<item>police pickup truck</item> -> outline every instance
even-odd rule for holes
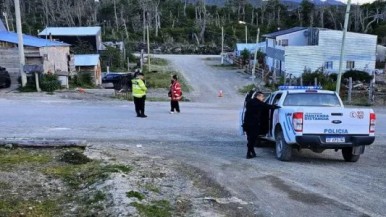
[[[339,96],[336,92],[321,89],[320,87],[306,86],[281,86],[278,91],[272,93],[265,101],[270,104],[279,105],[281,109],[270,110],[262,117],[267,117],[264,125],[266,129],[260,132],[261,136],[265,139],[276,142],[276,157],[280,160],[288,162],[291,158],[293,148],[301,149],[306,148],[310,149],[315,152],[320,153],[327,149],[342,150],[342,154],[345,161],[352,162],[356,162],[364,152],[365,146],[373,143],[375,139],[375,125],[376,117],[373,109],[359,108],[345,108]]]

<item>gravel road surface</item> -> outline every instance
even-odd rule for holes
[[[181,114],[168,114],[169,102],[147,102],[147,119],[136,118],[131,102],[112,100],[90,100],[82,99],[74,100],[64,94],[29,96],[16,96],[4,93],[0,95],[0,123],[2,127],[0,138],[20,137],[37,138],[57,138],[86,139],[94,143],[100,148],[109,145],[124,148],[130,148],[144,154],[169,158],[196,168],[201,173],[223,187],[226,192],[242,201],[247,203],[251,214],[245,216],[386,216],[386,170],[385,119],[386,112],[384,108],[376,108],[377,116],[377,135],[376,142],[368,147],[357,163],[344,163],[341,153],[330,150],[318,154],[305,150],[296,153],[292,162],[282,162],[275,159],[273,146],[269,144],[256,150],[258,157],[250,160],[245,159],[246,149],[246,138],[237,135],[238,112],[244,98],[236,90],[249,82],[249,76],[232,69],[217,66],[220,61],[213,56],[179,55],[161,55],[171,62],[172,66],[182,74],[194,89],[189,95],[192,102],[181,102]],[[224,97],[217,96],[219,90],[223,91]]]

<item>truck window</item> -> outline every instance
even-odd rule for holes
[[[276,94],[272,102],[272,105],[276,105],[280,99],[282,95],[282,93],[277,93],[279,94]]]
[[[311,93],[313,94],[307,93],[289,93],[286,97],[283,104],[285,106],[310,106],[331,107],[341,107],[340,101],[339,100],[335,94],[325,93]]]
[[[269,102],[271,98],[272,95],[270,93],[267,97],[266,95],[264,102],[269,104]]]

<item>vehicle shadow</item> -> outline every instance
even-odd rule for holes
[[[327,150],[321,153],[316,153],[308,149],[303,149],[299,151],[298,149],[293,149],[291,162],[296,163],[294,162],[305,163],[323,163],[321,164],[330,163],[338,163],[336,162],[343,163],[341,162],[345,163],[340,151],[339,150],[336,154],[335,151]],[[272,153],[273,153],[272,157],[275,158],[275,143],[271,141],[265,140],[264,140],[259,143],[255,145],[255,148],[260,148],[268,150]]]

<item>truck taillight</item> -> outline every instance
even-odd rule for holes
[[[375,131],[376,116],[375,113],[370,113],[370,122],[369,129],[369,133],[374,133]]]
[[[302,132],[303,130],[303,112],[296,112],[294,113],[293,114],[293,119],[292,119],[294,130],[297,132]]]

